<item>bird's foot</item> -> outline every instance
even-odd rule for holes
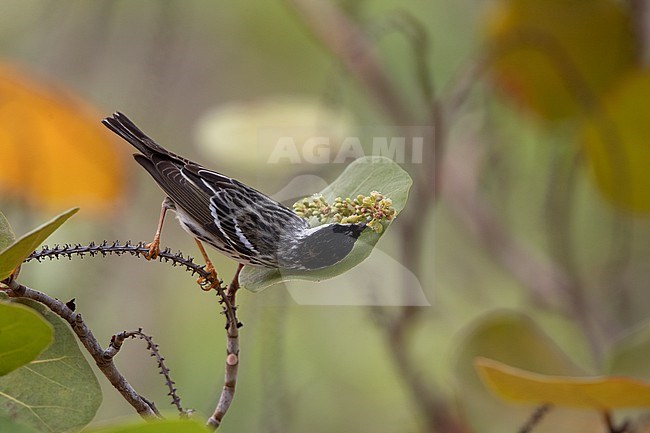
[[[144,256],[146,260],[153,260],[157,259],[160,253],[160,240],[157,238],[153,238],[155,239],[151,242],[144,245],[144,247],[148,249],[148,251]]]
[[[217,287],[221,284],[215,269],[211,262],[208,262],[205,267],[205,271],[209,273],[208,277],[199,277],[196,282],[200,285],[201,289],[205,291],[209,291]]]

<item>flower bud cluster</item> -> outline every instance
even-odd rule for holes
[[[306,219],[315,218],[320,222],[325,222],[330,216],[332,212],[332,208],[326,201],[322,195],[317,194],[307,198],[305,198],[293,204],[293,208],[294,212],[301,217]]]
[[[323,223],[332,221],[344,224],[354,224],[366,222],[367,226],[377,233],[383,232],[383,221],[389,221],[393,219],[396,212],[392,204],[392,199],[383,196],[380,192],[372,191],[369,196],[359,195],[355,198],[346,198],[336,197],[331,205],[320,195],[315,195],[297,202],[293,206],[294,212],[305,219],[314,218]]]

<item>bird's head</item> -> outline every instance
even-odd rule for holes
[[[324,230],[331,230],[335,234],[342,234],[351,238],[355,240],[359,238],[359,237],[367,226],[366,222],[355,224],[344,224],[334,223],[330,225],[325,226]]]
[[[294,239],[287,245],[281,248],[284,267],[299,269],[321,269],[335,264],[344,259],[350,252],[367,225],[365,222],[356,224],[346,224],[334,223],[326,224],[306,230],[302,236]]]

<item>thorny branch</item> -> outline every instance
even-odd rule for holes
[[[104,241],[99,244],[92,242],[88,245],[74,244],[55,245],[52,247],[45,245],[42,249],[31,254],[25,261],[26,263],[33,260],[40,261],[46,259],[55,259],[66,258],[70,259],[74,256],[83,257],[88,256],[92,257],[99,256],[116,255],[120,256],[125,254],[129,254],[143,259],[149,251],[144,242],[134,244],[129,241],[121,245],[118,241],[111,243]],[[173,267],[180,266],[184,267],[193,274],[197,274],[202,277],[207,278],[212,274],[204,270],[204,266],[193,262],[192,257],[184,257],[182,253],[171,253],[170,247],[159,252],[158,260],[162,262],[170,262]]]
[[[155,357],[160,372],[165,378],[165,383],[169,390],[168,396],[172,398],[172,405],[176,406],[178,412],[182,415],[186,415],[190,412],[183,410],[181,405],[180,398],[177,393],[177,389],[174,387],[175,383],[170,376],[170,369],[164,364],[165,358],[161,356],[158,345],[154,343],[152,337],[146,334],[140,329],[132,331],[123,331],[113,336],[108,348],[104,352],[104,356],[108,359],[114,357],[120,350],[124,342],[128,338],[139,338],[143,340],[147,343],[147,350],[149,350],[152,357]]]
[[[120,349],[125,339],[139,337],[146,341],[152,356],[156,357],[160,371],[164,376],[172,398],[172,402],[184,416],[187,412],[182,409],[172,379],[156,344],[140,329],[136,331],[124,331],[113,336],[107,350],[103,349],[83,320],[81,314],[74,312],[71,304],[66,304],[43,293],[20,284],[12,278],[3,281],[0,289],[6,292],[8,296],[28,298],[43,304],[56,314],[67,321],[100,370],[131,406],[144,418],[161,417],[153,402],[138,394],[115,366],[113,359]],[[238,278],[241,264],[227,290],[219,280],[214,287],[226,319],[227,343],[226,372],[224,387],[215,412],[208,421],[208,426],[215,430],[228,410],[234,394],[239,353],[238,336],[238,328],[242,326],[236,317],[235,294],[239,287]],[[25,262],[77,257],[90,257],[127,254],[144,259],[148,251],[143,242],[135,244],[128,242],[121,244],[117,241],[110,243],[105,241],[99,244],[92,243],[88,245],[74,244],[56,245],[52,247],[45,246],[30,255]],[[160,252],[158,260],[162,262],[168,262],[175,266],[182,266],[193,274],[197,274],[209,281],[213,276],[201,265],[194,263],[192,258],[184,257],[181,252],[171,253],[171,249],[167,248]]]
[[[69,324],[100,370],[109,381],[132,407],[143,417],[151,417],[160,416],[153,403],[137,393],[116,367],[111,356],[105,358],[105,352],[83,320],[81,314],[73,312],[66,304],[43,293],[25,286],[12,279],[8,281],[6,293],[11,297],[28,298],[43,304]]]
[[[216,407],[212,416],[208,419],[207,426],[214,431],[219,427],[224,416],[228,410],[232,402],[235,391],[239,362],[239,336],[238,331],[242,324],[238,322],[233,310],[233,315],[227,315],[226,331],[227,335],[226,356],[224,384]],[[228,288],[225,293],[230,305],[235,305],[235,297],[239,287],[239,274],[244,266],[240,264]]]

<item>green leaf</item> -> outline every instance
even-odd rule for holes
[[[34,360],[52,341],[53,328],[33,309],[20,305],[1,302],[0,307],[0,376],[4,376],[10,372]]]
[[[609,374],[630,376],[650,381],[650,372],[648,368],[650,364],[650,321],[647,321],[641,325],[630,330],[617,341],[610,350],[606,364],[605,371]]]
[[[25,425],[19,424],[9,417],[0,416],[0,432],[23,433],[40,433],[31,427]]]
[[[15,236],[10,224],[2,212],[0,212],[0,251],[4,250],[7,247],[13,243],[15,239]]]
[[[97,430],[92,430],[88,433],[205,433],[210,431],[202,424],[193,420],[157,420],[146,422],[142,421],[136,424],[108,427]]]
[[[78,208],[73,208],[61,214],[49,221],[22,236],[12,244],[0,251],[0,280],[7,278],[15,268],[21,264],[27,257],[70,217],[78,211]]]
[[[66,432],[80,429],[91,421],[99,407],[102,399],[101,388],[90,366],[77,345],[76,337],[66,322],[41,304],[27,299],[16,299],[15,302],[26,305],[38,311],[54,328],[54,343],[34,361],[0,378],[0,415],[5,414],[18,422],[35,427],[37,430],[51,433]]]
[[[369,195],[371,191],[378,191],[392,200],[397,215],[405,207],[412,180],[406,171],[389,158],[375,156],[360,158],[351,163],[335,181],[320,192],[326,200],[331,202],[336,197],[355,197],[360,194]],[[250,291],[257,292],[284,281],[297,280],[319,281],[337,276],[349,270],[367,258],[385,230],[380,235],[369,229],[364,231],[347,257],[340,262],[328,268],[312,271],[291,271],[248,266],[244,267],[239,278],[240,284]]]

